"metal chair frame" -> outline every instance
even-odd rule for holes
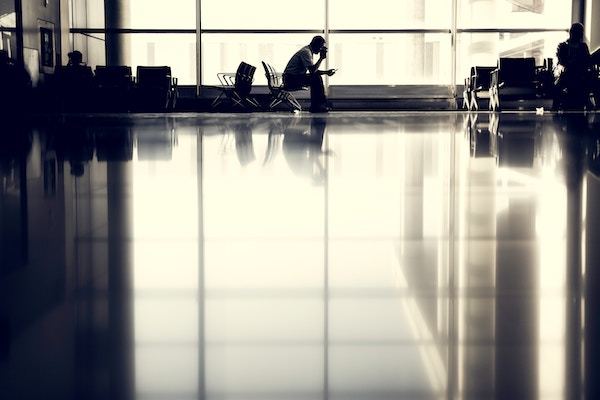
[[[241,63],[237,73],[216,73],[220,84],[217,88],[221,91],[211,104],[211,108],[215,108],[226,100],[228,99],[231,103],[233,107],[238,106],[245,109],[246,107],[246,103],[256,109],[261,109],[261,106],[256,99],[248,95],[246,96],[241,95],[235,82],[241,78],[252,83],[254,70],[251,77],[246,71],[241,70],[244,64],[255,70],[255,67],[245,63]]]
[[[271,110],[279,104],[284,103],[292,107],[293,110],[301,111],[302,109],[301,105],[291,92],[293,91],[284,87],[282,74],[277,72],[271,65],[263,61],[262,63],[265,71],[265,76],[266,76],[268,85],[272,98],[271,102],[269,104],[269,110]],[[303,87],[296,90],[306,90]]]

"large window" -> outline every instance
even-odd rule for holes
[[[387,86],[428,85],[450,87],[464,79],[471,65],[494,65],[499,57],[535,56],[540,64],[545,57],[553,57],[558,43],[563,40],[570,24],[573,0],[335,0],[306,0],[300,5],[289,0],[173,0],[167,8],[162,0],[121,0],[127,4],[128,19],[122,27],[131,65],[170,65],[182,85],[213,85],[217,83],[217,72],[234,72],[241,60],[256,66],[255,85],[266,85],[260,61],[267,61],[281,72],[292,54],[310,41],[312,36],[320,34],[327,38],[330,51],[325,67],[339,68],[339,72],[327,82],[331,86]],[[94,30],[104,26],[102,0],[72,0],[73,47],[84,49],[91,62],[98,58],[98,45],[102,45],[103,31]]]
[[[565,31],[571,23],[572,0],[457,0],[457,44],[456,48],[457,60],[457,81],[461,81],[472,65],[495,65],[499,57],[535,57],[539,65],[544,58],[554,57],[557,44],[566,38]]]
[[[255,75],[255,84],[267,85],[261,62],[264,60],[281,72],[285,66],[290,55],[310,42],[312,36],[308,34],[284,34],[280,33],[272,34],[240,33],[203,33],[202,38],[202,53],[206,55],[202,64],[202,84],[217,84],[217,72],[234,72],[241,60],[249,63],[257,67],[257,71]]]

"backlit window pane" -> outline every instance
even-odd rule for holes
[[[304,0],[300,2],[289,0],[255,0],[251,1],[243,0],[202,0],[202,29],[323,29],[325,22],[325,0]]]
[[[164,0],[129,0],[130,4],[130,28],[163,29],[195,29],[196,25],[196,0],[169,0],[168,2]]]
[[[435,28],[450,29],[452,5],[452,0],[371,0],[367,1],[349,0],[330,0],[330,29],[384,29]]]
[[[518,28],[563,29],[568,28],[571,22],[571,16],[572,0],[514,0],[510,1],[502,0],[459,0],[458,9],[459,13],[458,24],[459,28]]]

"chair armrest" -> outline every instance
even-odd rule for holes
[[[235,75],[237,74],[233,73],[217,73],[217,76],[222,86],[227,87],[234,86]]]

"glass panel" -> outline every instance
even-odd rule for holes
[[[263,60],[271,64],[278,72],[282,72],[291,56],[299,49],[309,43],[313,35],[308,34],[202,34],[202,41],[203,67],[202,74],[202,83],[209,85],[218,83],[216,74],[220,72],[235,72],[241,60],[257,67],[254,84],[267,85],[261,61]]]
[[[175,29],[196,29],[196,0],[170,0],[168,3],[163,0],[129,0],[130,4],[130,22],[129,26],[132,28]]]
[[[299,3],[291,0],[255,0],[251,1],[229,0],[203,0],[201,3],[202,29],[323,29],[325,22],[325,5],[324,0],[305,0]]]
[[[459,0],[458,28],[527,28],[564,29],[568,28],[571,22],[572,6],[572,0]]]
[[[71,0],[70,14],[71,22],[70,20],[71,27],[78,28],[104,28],[104,0]]]
[[[0,27],[8,28],[12,28],[16,27],[15,0],[0,0]]]
[[[418,34],[330,34],[329,57],[329,66],[340,70],[328,81],[333,85],[385,85],[408,84],[448,84],[451,80],[451,34],[433,34],[421,33]]]
[[[135,73],[137,66],[158,66],[165,65],[170,66],[174,77],[178,78],[179,84],[195,84],[196,80],[196,38],[195,34],[132,34],[130,37],[130,50],[132,71]]]
[[[90,34],[86,35],[80,34],[73,34],[73,39],[72,48],[81,51],[83,55],[83,61],[94,70],[97,65],[106,65],[105,50],[105,34]]]
[[[0,0],[0,28],[16,28],[16,23],[15,0]],[[0,50],[3,50],[7,52],[9,57],[14,60],[17,59],[17,36],[15,32],[3,31],[0,31]]]
[[[406,0],[402,1],[394,0],[372,0],[368,1],[330,0],[330,29],[396,29],[419,28],[438,28],[449,29],[451,22],[450,18],[452,14],[452,0]]]
[[[557,45],[567,38],[567,34],[560,32],[542,32],[538,33],[463,33],[457,35],[457,83],[463,82],[470,70],[471,66],[495,66],[499,57],[535,57],[538,65],[542,65],[545,58],[555,57]]]

